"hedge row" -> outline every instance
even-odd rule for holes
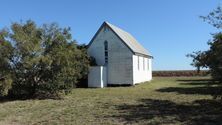
[[[184,76],[188,77],[197,76],[205,76],[209,75],[209,71],[207,70],[201,70],[199,73],[195,70],[178,70],[174,71],[153,71],[153,73],[152,73],[154,77],[171,77],[175,76],[180,77]]]

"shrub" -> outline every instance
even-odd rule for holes
[[[0,40],[3,41],[8,40],[7,44],[11,45],[12,50],[10,56],[6,56],[0,55],[0,58],[4,58],[5,62],[2,66],[1,68],[10,75],[12,79],[6,78],[2,82],[3,89],[4,95],[7,95],[7,89],[10,89],[9,92],[11,95],[21,97],[56,97],[65,94],[69,93],[73,87],[77,84],[78,80],[86,76],[88,72],[89,63],[89,58],[85,49],[79,48],[76,42],[72,38],[70,32],[70,28],[61,28],[55,23],[48,25],[44,25],[39,27],[32,21],[28,21],[25,23],[14,23],[12,24],[10,32],[5,31],[4,34],[6,35],[1,35]],[[7,65],[7,68],[3,65]],[[13,43],[13,46],[10,44]],[[5,73],[1,72],[1,74]],[[10,87],[8,86],[13,85]]]
[[[206,76],[210,73],[208,72],[210,71],[204,70],[199,71],[199,74],[197,71],[193,70],[184,70],[178,71],[178,70],[176,71],[153,71],[153,76],[156,77],[154,76],[161,77],[171,77],[175,76],[180,77],[185,76],[189,77],[190,75],[190,77],[195,76]]]

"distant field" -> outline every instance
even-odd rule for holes
[[[195,70],[170,70],[168,71],[154,71],[152,72],[154,77],[170,77],[174,76],[179,77],[183,76],[184,77],[201,76],[207,76],[209,75],[209,71],[207,70],[201,70],[199,73]]]
[[[0,102],[0,124],[5,125],[27,125],[50,124],[54,125],[59,124],[91,125],[132,124],[138,125],[145,124],[153,125],[160,124],[198,124],[202,125],[211,124],[222,124],[222,105],[217,101],[212,99],[211,93],[212,94],[218,90],[212,86],[208,86],[209,81],[207,77],[154,77],[153,81],[149,83],[145,83],[134,87],[114,87],[102,89],[89,89],[82,88],[74,89],[71,94],[67,96],[62,100],[53,100],[49,99],[45,100],[28,100],[6,101]]]

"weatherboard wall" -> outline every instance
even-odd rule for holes
[[[90,67],[88,77],[88,87],[102,88],[107,86],[107,80],[106,71],[106,67],[100,66],[93,66],[95,67]]]
[[[107,83],[110,84],[133,84],[133,60],[132,56],[133,54],[131,50],[120,40],[112,30],[107,27],[103,27],[94,39],[88,49],[88,54],[93,57],[95,58],[96,62],[99,66],[106,66],[107,68],[107,79],[108,79]],[[108,62],[109,63],[105,64],[105,53],[104,42],[107,41],[108,43]]]
[[[136,55],[133,55],[133,83],[136,84],[144,82],[149,81],[152,79],[152,59],[150,58],[145,57]]]

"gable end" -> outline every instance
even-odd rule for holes
[[[125,46],[127,46],[128,49],[135,55],[136,54],[123,40],[122,38],[121,40],[121,38],[110,26],[105,23],[107,22],[104,22],[100,27],[99,29],[93,37],[87,47],[88,49],[90,47],[92,43],[95,39],[99,33],[103,28],[103,27],[107,26],[118,38],[119,39],[120,39]]]
[[[117,36],[119,40],[121,40],[124,45],[135,55],[143,56],[144,57],[153,58],[153,56],[144,54],[142,53],[135,52],[122,38],[118,35],[110,25],[105,22],[100,26],[100,27],[96,33],[91,40],[87,47],[88,49],[90,47],[92,43],[95,39],[99,33],[100,33],[103,28],[103,27],[107,27]]]

